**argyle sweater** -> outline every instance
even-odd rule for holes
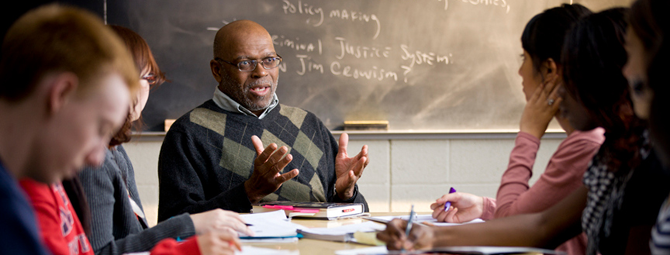
[[[366,211],[368,207],[365,200],[356,187],[354,196],[347,201],[341,201],[334,191],[336,174],[334,166],[338,145],[330,132],[315,115],[298,108],[279,105],[263,118],[225,111],[216,105],[213,100],[209,100],[178,119],[171,127],[165,138],[160,152],[158,171],[160,191],[158,220],[162,221],[184,212],[197,213],[217,208],[241,212],[249,212],[252,207],[245,190],[244,183],[252,174],[256,153],[251,140],[252,135],[258,136],[265,146],[275,142],[278,146],[287,146],[293,159],[283,170],[299,169],[299,175],[286,182],[276,191],[264,197],[261,201],[287,200],[292,201],[351,202],[363,203]]]

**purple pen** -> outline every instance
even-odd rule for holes
[[[451,206],[451,202],[447,201],[444,206],[444,210],[445,212],[448,211]],[[450,194],[456,192],[456,190],[452,187],[451,186],[449,193]]]

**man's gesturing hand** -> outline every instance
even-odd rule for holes
[[[341,200],[349,200],[354,194],[354,190],[356,182],[362,175],[364,168],[369,164],[368,153],[368,149],[367,145],[364,145],[359,153],[353,157],[349,157],[347,153],[348,136],[345,132],[340,136],[339,149],[335,161],[335,167],[337,179],[335,187],[337,194]]]
[[[272,143],[267,148],[263,149],[262,141],[256,136],[252,136],[252,141],[258,155],[254,161],[254,170],[251,176],[245,183],[245,188],[249,200],[253,203],[259,202],[262,198],[278,189],[282,184],[298,175],[298,169],[294,169],[286,173],[280,174],[292,159],[292,155],[288,154],[288,148],[284,146],[278,149],[276,144]]]

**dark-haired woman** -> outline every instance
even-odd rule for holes
[[[414,225],[408,238],[404,233],[405,221],[395,220],[388,224],[386,230],[377,236],[386,242],[389,249],[422,249],[436,246],[479,245],[554,247],[584,230],[588,237],[587,254],[649,254],[649,233],[657,212],[670,187],[666,185],[667,179],[657,168],[657,161],[647,142],[644,125],[633,113],[627,82],[620,70],[626,62],[626,54],[622,45],[626,26],[623,9],[612,9],[588,16],[579,21],[567,36],[564,46],[564,88],[560,94],[563,99],[561,111],[576,130],[588,130],[598,127],[605,128],[605,141],[585,173],[583,186],[555,205],[542,212],[495,219],[485,223],[450,227],[430,227]]]
[[[227,232],[236,237],[237,231],[249,234],[249,230],[237,213],[220,210],[215,210],[193,215],[186,214],[179,215],[150,228],[145,217],[135,181],[134,171],[129,158],[121,144],[130,140],[131,124],[141,116],[141,112],[146,104],[151,87],[159,85],[166,79],[160,70],[145,40],[132,30],[118,26],[110,26],[125,43],[136,63],[140,76],[141,91],[135,101],[124,126],[113,138],[107,151],[105,161],[99,169],[86,168],[79,175],[90,208],[91,232],[89,239],[95,254],[120,254],[132,252],[149,251],[160,241],[167,238],[178,238],[185,239],[196,234],[203,234],[209,232]],[[201,242],[205,239],[200,237],[196,240],[202,253],[206,251]]]
[[[521,37],[523,52],[523,62],[518,72],[522,79],[523,91],[526,96],[527,104],[522,115],[520,130],[511,153],[507,170],[503,174],[501,184],[495,199],[459,192],[444,195],[431,205],[433,215],[438,221],[455,222],[466,222],[476,218],[487,220],[525,213],[541,212],[563,199],[582,185],[581,179],[590,161],[604,140],[604,130],[600,128],[584,131],[575,130],[566,119],[556,114],[561,101],[548,101],[555,84],[562,84],[561,69],[561,54],[564,38],[570,27],[582,17],[592,13],[585,7],[579,4],[565,5],[549,9],[533,17],[527,24]],[[561,143],[549,161],[545,171],[531,188],[528,183],[531,177],[536,154],[540,146],[540,139],[544,134],[552,117],[555,118],[568,135]],[[585,235],[579,235],[556,249],[571,254],[583,254],[587,243]],[[445,211],[443,206],[448,200],[453,207]]]
[[[670,95],[670,88],[665,74],[670,67],[668,60],[670,56],[670,41],[665,37],[670,35],[670,18],[667,14],[670,10],[670,2],[663,0],[638,0],[631,6],[630,26],[627,32],[626,47],[629,57],[628,61],[623,71],[629,82],[632,91],[631,96],[633,100],[636,114],[642,118],[648,119],[650,123],[650,128],[653,145],[665,167],[665,172],[670,171],[670,121],[670,106],[667,99]],[[670,254],[670,196],[664,203],[657,217],[657,223],[652,230],[652,239],[650,247],[652,254]]]

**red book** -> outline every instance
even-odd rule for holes
[[[275,201],[271,202],[265,202],[253,205],[252,213],[255,213],[272,211],[277,210],[284,210],[288,218],[309,218],[326,219],[330,220],[358,216],[363,215],[363,205],[360,203],[340,203],[318,202],[304,202],[282,201]]]

